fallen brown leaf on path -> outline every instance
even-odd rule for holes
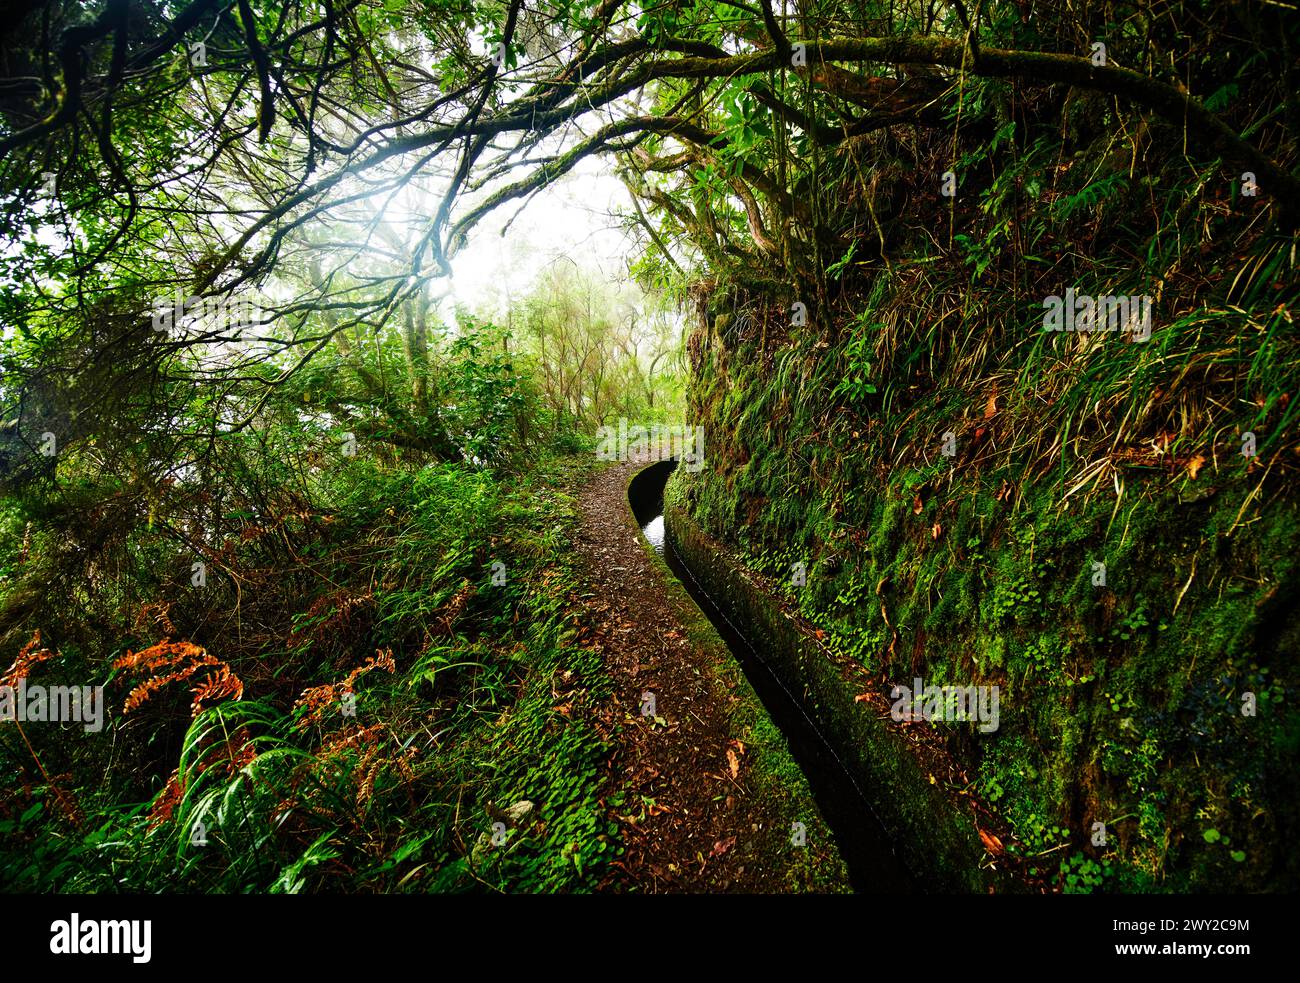
[[[1005,851],[1002,843],[999,838],[979,828],[979,836],[985,848],[990,854],[999,855]]]

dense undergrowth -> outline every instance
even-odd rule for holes
[[[107,726],[93,734],[74,724],[7,725],[2,752],[8,781],[0,807],[0,840],[8,890],[109,891],[493,890],[564,891],[591,889],[619,850],[602,800],[600,764],[608,735],[596,731],[590,709],[607,693],[598,655],[575,644],[572,557],[560,547],[572,534],[575,511],[560,486],[575,466],[557,461],[508,480],[456,464],[394,469],[353,457],[330,476],[331,491],[307,509],[285,497],[270,524],[246,527],[221,555],[230,585],[163,589],[143,605],[113,604],[109,572],[68,595],[62,615],[28,626],[42,633],[19,660],[30,685],[92,680],[106,684]],[[5,540],[8,575],[39,579],[55,535]],[[196,622],[185,592],[229,591],[224,621]],[[180,561],[142,531],[133,547],[157,564]],[[93,606],[102,619],[91,636],[74,613]]]
[[[1278,232],[1217,164],[1180,157],[1178,130],[1105,98],[977,80],[965,90],[963,113],[993,138],[959,145],[960,194],[950,202],[935,195],[930,180],[950,167],[953,141],[931,134],[869,136],[836,157],[828,183],[853,246],[831,269],[826,296],[800,283],[770,284],[738,269],[708,285],[691,339],[690,419],[706,428],[711,454],[702,472],[675,476],[692,514],[773,577],[834,646],[891,683],[1001,686],[1001,727],[992,735],[938,722],[976,797],[1000,815],[1008,848],[1031,879],[1061,890],[1280,890],[1300,884],[1294,850],[1300,803],[1293,763],[1300,744],[1297,590],[1300,517],[1290,488],[1296,473],[1296,239]],[[1071,288],[1085,295],[1151,295],[1154,309],[1149,341],[1114,332],[1046,332],[1043,300]],[[1217,66],[1220,102],[1259,118],[1277,98],[1269,80],[1247,81],[1240,51]],[[895,206],[885,223],[859,205],[885,173]],[[806,325],[790,312],[798,301],[812,310]],[[795,564],[805,564],[807,586],[796,586]]]

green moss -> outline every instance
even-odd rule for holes
[[[667,534],[713,598],[718,599],[728,617],[746,625],[747,634],[761,646],[766,662],[787,687],[798,687],[804,693],[803,708],[815,722],[819,731],[839,739],[838,755],[859,781],[875,812],[891,835],[909,869],[922,875],[929,886],[938,890],[983,892],[991,885],[1014,886],[979,866],[979,842],[972,817],[954,806],[921,766],[904,748],[905,740],[854,699],[862,683],[849,683],[837,662],[808,647],[806,638],[765,594],[741,575],[741,565],[681,510],[680,503],[688,497],[681,489],[693,479],[679,471],[669,483],[665,512]]]
[[[1287,696],[1297,691],[1297,630],[1283,612],[1293,602],[1300,527],[1294,506],[1275,498],[1260,509],[1248,483],[1227,482],[1208,498],[1184,504],[1174,492],[1134,474],[1119,502],[1106,493],[1062,502],[1060,486],[1048,481],[997,497],[1004,479],[940,462],[880,474],[865,455],[837,457],[837,436],[820,433],[815,404],[795,396],[785,429],[770,426],[781,387],[762,371],[746,367],[726,396],[733,406],[752,401],[739,420],[743,463],[724,445],[705,471],[678,479],[682,506],[711,534],[735,544],[748,565],[779,580],[804,615],[825,631],[830,649],[892,679],[927,678],[998,684],[1004,691],[1002,727],[989,741],[950,743],[961,766],[1015,793],[1023,805],[1003,817],[1026,844],[1052,827],[1069,829],[1070,860],[1050,878],[1107,889],[1271,889],[1298,882],[1282,833],[1300,821],[1284,749],[1296,747],[1297,720]],[[1197,814],[1208,802],[1213,787],[1218,827],[1252,842],[1243,861],[1200,838]],[[788,584],[790,563],[806,562],[810,582],[800,591]],[[1095,884],[1080,872],[1091,861],[1114,872]],[[1241,693],[1256,694],[1258,716],[1240,716]],[[1106,846],[1091,843],[1092,822],[1108,823]],[[725,423],[703,419],[725,434]]]

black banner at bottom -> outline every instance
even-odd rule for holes
[[[1218,975],[1239,968],[1286,965],[1294,948],[1294,898],[1269,896],[989,897],[918,896],[778,897],[708,896],[678,897],[292,896],[99,896],[0,897],[4,909],[6,969],[43,968],[79,971],[110,968],[127,976],[162,971],[366,970],[425,962],[432,971],[481,962],[484,972],[500,972],[504,966],[592,972],[600,966],[668,973],[688,962],[729,967],[762,960],[770,970],[803,959],[808,970],[858,965],[866,975],[892,966],[906,976],[929,970],[988,970],[1029,966],[1075,970],[1130,966],[1182,974],[1196,966]]]

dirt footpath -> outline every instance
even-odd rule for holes
[[[756,750],[788,762],[779,734],[768,749],[754,748],[754,729],[744,725],[736,705],[755,698],[718,639],[700,641],[702,616],[692,605],[683,613],[681,588],[665,589],[663,568],[647,552],[627,502],[627,483],[642,464],[615,464],[595,474],[580,495],[581,528],[576,546],[589,586],[590,635],[582,640],[602,652],[615,689],[608,722],[621,725],[610,763],[612,785],[629,789],[623,804],[611,811],[621,827],[626,853],[616,866],[621,874],[607,888],[645,892],[779,892],[792,890],[792,868],[839,858],[809,856],[810,850],[789,848],[789,799],[774,801],[772,769],[755,776]],[[648,694],[653,694],[653,716],[642,713]],[[809,811],[805,801],[797,815]]]

